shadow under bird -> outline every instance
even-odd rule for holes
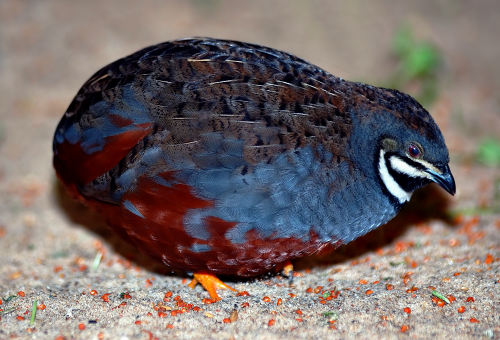
[[[215,275],[250,277],[263,274],[296,258],[312,254],[327,246],[346,244],[392,219],[415,190],[434,181],[451,194],[455,194],[455,183],[448,165],[449,155],[442,134],[430,115],[415,99],[401,92],[343,80],[295,56],[270,48],[242,42],[204,38],[171,41],[148,47],[106,66],[93,75],[78,92],[57,127],[53,141],[54,165],[58,176],[70,194],[101,214],[112,228],[137,247],[172,270],[194,274],[193,285],[200,281],[215,301],[219,298],[215,289],[226,286]]]

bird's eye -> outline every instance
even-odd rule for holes
[[[420,147],[417,145],[413,143],[411,143],[408,147],[408,153],[410,157],[415,158],[419,158],[422,156],[422,152]]]

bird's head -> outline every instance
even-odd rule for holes
[[[365,139],[364,147],[374,154],[372,166],[385,194],[396,204],[400,205],[409,200],[413,191],[431,182],[435,182],[452,195],[456,192],[455,182],[449,167],[449,154],[440,130],[428,112],[412,97],[395,90],[377,89],[379,91],[376,102],[371,101],[367,113],[361,114],[357,139]],[[365,136],[372,136],[373,139],[369,139]]]

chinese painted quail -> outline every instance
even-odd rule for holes
[[[100,212],[111,226],[135,245],[171,269],[193,273],[216,300],[217,275],[248,277],[262,274],[292,259],[314,253],[327,245],[347,243],[390,220],[416,189],[434,181],[451,194],[455,193],[455,183],[448,166],[449,156],[442,134],[428,112],[411,97],[401,92],[343,80],[297,57],[274,49],[242,42],[201,38],[172,41],[148,47],[102,68],[83,85],[57,127],[53,144],[55,170],[66,188],[88,206]]]

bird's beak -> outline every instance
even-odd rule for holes
[[[456,188],[455,181],[448,165],[445,165],[445,166],[439,169],[441,173],[428,169],[426,172],[431,175],[431,179],[436,183],[438,184],[445,190],[452,195],[454,195],[456,191]]]

